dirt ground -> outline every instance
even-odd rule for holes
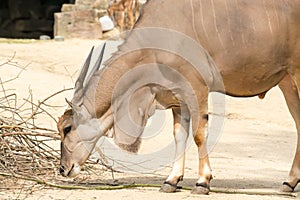
[[[266,97],[262,100],[257,97],[249,98],[238,98],[226,97],[226,115],[221,134],[216,146],[210,153],[210,159],[213,172],[212,188],[215,192],[211,192],[209,196],[192,195],[187,189],[173,194],[160,193],[157,188],[137,188],[107,191],[93,190],[67,190],[51,188],[36,190],[25,196],[19,195],[20,191],[16,190],[0,190],[0,199],[104,199],[162,199],[239,199],[243,200],[254,199],[284,199],[293,197],[282,196],[271,194],[278,192],[282,182],[286,180],[293,159],[296,143],[296,132],[294,123],[288,111],[283,97],[279,89],[275,87],[267,93]],[[0,64],[13,56],[13,60],[19,64],[27,67],[14,82],[5,86],[14,90],[20,99],[26,97],[30,88],[35,99],[40,100],[61,89],[73,87],[78,72],[92,45],[98,46],[102,41],[96,40],[67,40],[63,42],[47,41],[17,41],[0,39]],[[125,172],[115,174],[115,179],[125,183],[156,184],[162,183],[170,171],[170,166],[151,174]],[[180,185],[187,187],[193,187],[197,177],[197,151],[195,145],[191,145],[187,153],[184,181]],[[51,110],[54,116],[60,116],[67,107],[64,98],[71,98],[73,92],[65,92],[50,103],[65,106]],[[16,76],[20,69],[16,67],[9,67],[1,66],[0,75],[2,81]],[[230,194],[216,192],[223,189],[239,191],[243,194]],[[257,192],[270,193],[270,195],[247,195],[247,192]],[[55,124],[42,120],[39,122],[55,129]],[[102,179],[110,180],[112,176],[108,175]],[[164,130],[170,134],[170,126]],[[151,148],[151,145],[147,145],[143,148]],[[296,189],[296,197],[298,189]]]

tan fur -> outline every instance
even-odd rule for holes
[[[209,187],[211,176],[210,162],[208,158],[204,131],[208,120],[201,116],[208,116],[208,93],[212,91],[223,92],[232,96],[243,97],[258,96],[263,98],[266,92],[275,86],[279,85],[285,97],[287,104],[296,124],[298,135],[297,149],[288,182],[293,188],[300,179],[300,97],[300,0],[279,1],[243,0],[236,1],[224,0],[182,0],[178,1],[170,0],[151,0],[144,6],[144,11],[133,30],[119,50],[106,64],[105,68],[99,74],[99,82],[96,89],[95,103],[97,116],[101,122],[104,115],[116,115],[116,111],[112,109],[112,100],[114,89],[121,78],[136,67],[144,64],[159,63],[169,66],[185,78],[194,92],[191,96],[196,97],[198,107],[191,109],[190,98],[176,98],[179,96],[163,88],[155,88],[150,86],[155,97],[154,101],[143,107],[145,111],[154,104],[164,109],[171,108],[185,107],[189,110],[188,115],[192,119],[194,139],[198,148],[199,157],[198,184],[206,183]],[[197,56],[203,63],[208,72],[203,77],[182,57],[160,49],[153,49],[147,48],[134,51],[126,52],[130,47],[143,42],[155,43],[160,38],[152,38],[151,35],[138,41],[133,35],[138,28],[148,28],[153,27],[176,31],[190,38],[205,49]],[[176,185],[183,175],[183,161],[175,163],[173,172],[168,179]],[[120,97],[136,82],[143,78],[155,77],[151,72],[145,75],[141,74],[133,77],[119,92]],[[223,91],[216,82],[217,77],[214,69],[221,75],[225,90]],[[208,193],[210,188],[199,189],[200,186],[193,191],[197,193]],[[177,190],[176,189],[164,186],[162,190],[168,192]],[[132,141],[132,149],[126,147],[126,149],[136,151],[136,141]],[[178,43],[178,48],[182,48],[180,41],[170,41],[169,45]],[[134,102],[139,104],[144,99],[139,95]],[[186,118],[187,113],[183,116],[175,113],[176,117]],[[175,87],[178,81],[173,81]],[[122,136],[118,135],[122,141]]]
[[[61,117],[59,117],[59,119],[57,123],[57,128],[60,134],[61,138],[62,142],[64,138],[63,129],[66,125],[66,124],[70,119],[71,117],[72,119],[73,114],[72,109],[67,109]]]

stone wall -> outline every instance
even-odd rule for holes
[[[63,5],[60,13],[55,13],[55,17],[54,34],[56,36],[62,36],[66,38],[84,38],[95,39],[102,38],[102,31],[101,26],[99,22],[100,17],[107,14],[107,9],[109,2],[109,0],[76,0],[75,4],[65,4]]]
[[[72,0],[53,0],[49,1],[45,0],[0,0],[0,37],[17,38],[39,38],[40,35],[48,35],[53,38],[54,13],[60,11],[63,4],[68,3],[72,3]]]
[[[102,38],[102,32],[99,20],[100,17],[107,14],[107,8],[110,0],[32,0],[0,0],[0,37],[15,38],[38,38],[42,35],[47,35],[52,38],[58,35],[67,38]]]

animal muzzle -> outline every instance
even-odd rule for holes
[[[59,169],[59,172],[62,176],[67,177],[69,173],[72,169],[68,171],[67,169],[66,171],[66,169],[62,164]]]
[[[79,165],[76,163],[75,163],[69,168],[68,168],[63,165],[60,166],[59,171],[60,174],[65,177],[73,177],[77,176],[80,172],[81,168],[80,170],[80,165]]]

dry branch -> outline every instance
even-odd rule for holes
[[[52,133],[42,133],[36,132],[38,133],[30,132],[13,132],[9,133],[3,133],[2,132],[1,137],[5,138],[3,137],[12,136],[24,135],[33,136],[38,136],[47,137],[55,140],[59,140],[60,138],[60,136],[58,135],[56,135]]]
[[[23,193],[22,187],[17,180],[21,179],[31,181],[32,185],[26,185],[26,187],[31,187],[35,184],[39,184],[51,186],[49,180],[56,181],[59,177],[58,172],[60,156],[59,150],[53,148],[53,144],[59,144],[60,137],[56,130],[38,125],[37,121],[40,119],[48,119],[56,124],[56,117],[52,116],[51,111],[59,106],[48,103],[54,98],[63,98],[58,96],[73,88],[69,88],[60,90],[39,101],[34,102],[31,89],[27,98],[20,100],[14,89],[6,89],[6,83],[17,79],[26,68],[13,61],[15,54],[5,62],[0,63],[0,67],[17,67],[21,70],[16,76],[4,81],[0,78],[0,182],[5,181],[5,187],[0,189],[21,188],[21,192]],[[89,160],[83,169],[88,173],[93,173],[94,166],[103,169],[100,164]]]

